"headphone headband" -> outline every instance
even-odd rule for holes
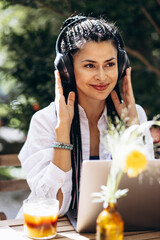
[[[76,23],[80,21],[81,22],[86,20],[89,19],[98,20],[92,17],[84,17],[82,16],[80,17],[66,25],[64,28],[62,26],[62,30],[59,35],[56,42],[56,48],[55,46],[56,52],[56,53],[60,53],[60,45],[61,39],[63,35],[67,28],[70,28],[68,27],[72,26]],[[123,40],[120,34],[120,32],[119,34],[116,30],[116,32],[118,35],[117,37],[115,33],[111,31],[111,27],[106,28],[108,29],[108,30],[113,36],[117,43],[117,48],[120,49],[120,48],[124,50],[124,45]]]

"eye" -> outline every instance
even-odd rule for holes
[[[107,67],[111,67],[115,66],[115,62],[110,62],[106,64]]]
[[[88,63],[90,64],[87,64],[83,67],[88,68],[94,68],[95,67],[94,64]]]

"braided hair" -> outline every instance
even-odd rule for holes
[[[60,49],[61,53],[64,53],[68,55],[73,65],[73,55],[81,49],[82,49],[86,42],[91,41],[99,42],[104,41],[111,41],[117,50],[119,46],[124,47],[123,43],[121,38],[119,38],[119,33],[117,29],[114,24],[110,23],[103,19],[97,19],[89,17],[79,16],[75,16],[67,19],[62,26],[61,31],[65,28],[65,31],[61,40],[60,45]],[[62,82],[64,96],[67,102],[69,92],[74,90],[75,94],[74,116],[71,127],[70,138],[71,143],[73,144],[74,148],[71,154],[72,170],[73,171],[72,178],[73,187],[72,188],[72,197],[71,208],[75,208],[78,206],[79,190],[80,171],[81,167],[82,159],[82,145],[81,141],[80,120],[78,106],[78,96],[75,78],[69,86],[66,82]],[[110,95],[106,99],[107,110],[107,114],[114,120],[115,115],[119,116],[117,113]],[[114,89],[117,93],[121,102],[121,97],[118,84],[118,80]],[[119,55],[118,60],[119,62]]]

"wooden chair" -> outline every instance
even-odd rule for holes
[[[13,179],[9,180],[0,180],[0,192],[7,192],[21,190],[29,190],[29,187],[25,179]],[[2,154],[4,155],[0,155],[0,167],[18,166],[20,166],[20,162],[18,158],[18,154]],[[6,217],[5,213],[1,212],[0,213],[0,220],[5,220],[6,218]]]

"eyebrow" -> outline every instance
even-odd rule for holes
[[[96,63],[96,61],[88,59],[84,59],[86,60],[82,60],[81,62],[87,62]],[[112,60],[116,60],[116,58],[114,57],[111,58],[107,60],[104,61],[107,62],[108,62]]]

